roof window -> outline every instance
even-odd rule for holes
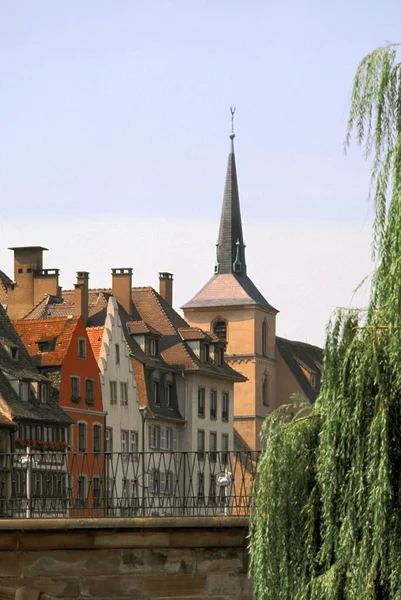
[[[10,355],[12,360],[17,361],[19,358],[19,348],[16,346],[10,346]]]

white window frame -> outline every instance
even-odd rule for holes
[[[128,383],[126,382],[120,382],[120,400],[121,406],[128,406]]]
[[[138,446],[139,442],[138,433],[137,431],[130,431],[130,437],[129,442],[130,446],[129,451],[130,449],[130,455],[132,460],[138,460],[139,457],[138,452]]]
[[[160,445],[160,427],[155,425],[149,425],[149,447],[153,450],[159,449]]]
[[[129,431],[125,430],[121,430],[121,448],[122,460],[127,460],[128,453],[129,435]]]
[[[113,449],[113,429],[110,427],[106,427],[105,432],[105,452],[108,453],[112,453]]]

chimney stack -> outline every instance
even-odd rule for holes
[[[119,302],[128,314],[131,314],[132,308],[132,268],[112,268],[112,292],[117,301]]]
[[[162,298],[172,307],[173,295],[173,274],[166,272],[159,272],[159,293]]]
[[[77,273],[77,282],[74,286],[75,290],[74,307],[74,315],[77,317],[82,317],[85,327],[88,320],[89,288],[89,272],[82,271]]]
[[[52,293],[52,285],[48,290],[49,279],[47,276],[47,271],[54,271],[54,279],[58,279],[58,270],[47,270],[45,276],[45,282],[42,282],[41,277],[43,270],[43,252],[48,249],[40,246],[24,246],[8,248],[14,252],[14,277],[15,285],[8,295],[7,301],[8,307],[8,314],[11,319],[19,319],[24,317],[46,293]]]

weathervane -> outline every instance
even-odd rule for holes
[[[234,119],[236,108],[237,107],[230,107],[231,119],[231,136],[229,137],[234,136],[230,139],[232,139],[235,137],[234,128]]]

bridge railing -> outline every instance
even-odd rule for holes
[[[259,453],[255,451],[243,452],[230,451],[202,452],[149,452],[99,453],[39,452],[28,448],[11,454],[0,454],[0,518],[98,517],[205,516],[237,516],[249,514],[252,486],[256,475]]]

